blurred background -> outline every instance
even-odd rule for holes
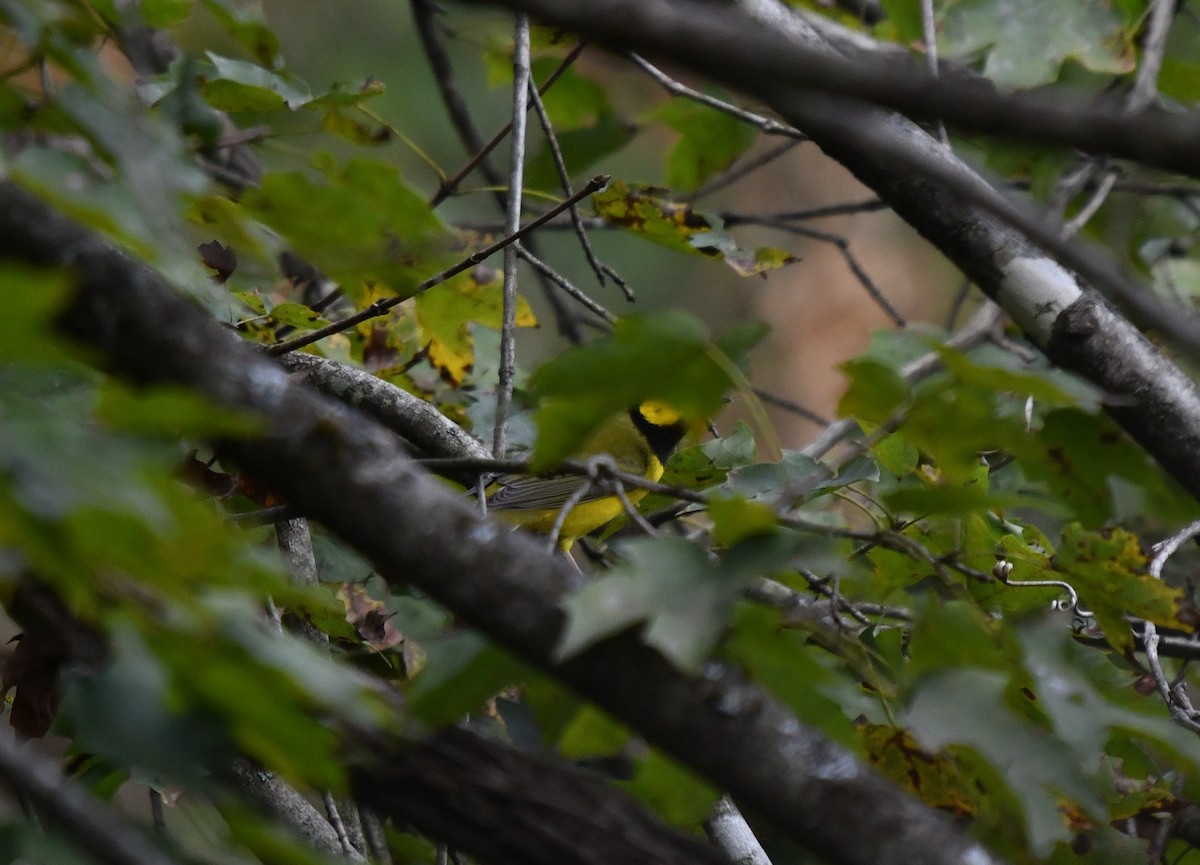
[[[868,279],[904,321],[944,326],[962,278],[912,231],[886,209],[871,209],[805,221],[818,238],[746,224],[729,228],[741,247],[773,246],[800,257],[800,261],[760,276],[742,277],[721,263],[664,249],[619,231],[597,230],[590,235],[599,258],[615,268],[636,292],[636,304],[629,304],[614,285],[599,287],[571,232],[542,232],[538,239],[547,261],[617,314],[681,305],[705,320],[716,334],[747,318],[765,321],[772,331],[751,356],[753,384],[826,418],[833,416],[844,382],[836,366],[865,349],[874,330],[896,327],[896,317],[871,298],[863,282]],[[268,24],[279,36],[286,68],[316,89],[376,77],[387,90],[369,104],[450,175],[469,157],[449,122],[415,28],[410,4],[364,0],[351,4],[311,0],[267,0],[262,5]],[[811,143],[799,143],[763,167],[694,201],[705,215],[752,216],[870,201],[870,193]],[[507,14],[445,4],[440,16],[460,87],[485,139],[508,122],[511,95],[506,82],[491,83],[484,55],[503,58],[511,49],[512,18]],[[576,65],[577,71],[602,85],[622,123],[633,129],[671,97],[628,59],[588,47]],[[664,166],[675,137],[658,123],[574,177],[577,184],[601,171],[626,180],[664,185]],[[519,332],[518,361],[527,370],[565,345],[527,268],[523,269],[522,288],[543,326]],[[439,210],[445,219],[477,225],[483,212],[497,229],[504,220],[477,172]],[[393,139],[370,154],[396,160],[409,183],[431,195],[439,180],[412,147]],[[304,159],[303,136],[321,133],[300,127],[273,137],[260,150],[269,169],[294,171]],[[820,428],[811,419],[767,404],[783,447],[799,447]],[[731,167],[734,171],[778,149],[787,139],[760,134],[753,147]],[[220,37],[215,26],[198,14],[191,30],[197,44]],[[530,121],[530,153],[542,147],[539,127]],[[492,156],[502,169],[507,158],[504,144]],[[957,315],[961,322],[976,299]],[[737,94],[717,94],[738,103]]]

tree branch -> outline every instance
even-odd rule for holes
[[[0,773],[50,820],[66,830],[66,837],[79,849],[106,865],[176,865],[177,861],[162,851],[107,804],[91,796],[80,786],[64,777],[55,761],[35,753],[28,744],[20,745],[11,730],[0,730]]]
[[[518,655],[543,668],[715,782],[737,800],[828,861],[845,865],[897,865],[918,860],[935,865],[984,865],[995,860],[951,822],[874,774],[850,753],[802,723],[779,702],[730,667],[710,662],[696,678],[683,675],[631,632],[606,640],[559,666],[551,662],[565,622],[560,603],[575,574],[566,564],[544,553],[540,542],[487,520],[412,464],[389,433],[368,419],[293,382],[270,358],[240,342],[191,303],[175,295],[155,273],[117,252],[18,187],[0,183],[0,257],[68,268],[79,278],[78,290],[61,320],[65,332],[97,350],[115,370],[135,381],[168,381],[194,388],[219,404],[259,413],[264,423],[263,438],[219,443],[224,454],[373,560],[388,581],[416,586]]]
[[[619,793],[600,778],[541,755],[520,752],[462,729],[446,728],[415,747],[392,749],[352,770],[353,793],[400,824],[409,823],[431,838],[443,839],[493,865],[666,865],[725,865],[720,853],[699,839],[668,828],[625,794]]]
[[[1033,91],[1002,91],[984,77],[944,62],[936,76],[910,57],[861,52],[842,57],[811,44],[799,44],[787,31],[762,25],[733,10],[700,0],[467,0],[476,4],[502,5],[569,28],[617,48],[666,57],[756,94],[767,88],[791,87],[798,91],[823,92],[879,105],[918,119],[943,120],[966,131],[1069,146],[1091,153],[1102,153],[1193,176],[1200,176],[1200,165],[1195,156],[1195,142],[1200,136],[1200,115],[1150,106],[1130,115],[1121,97],[1086,94],[1064,87],[1048,87]]]
[[[1200,393],[1191,379],[1161,354],[1142,334],[1050,255],[1084,275],[1092,283],[1110,286],[1194,350],[1200,346],[1200,327],[1195,317],[1167,309],[1150,294],[1077,245],[1063,242],[1057,232],[1007,199],[913,123],[901,117],[831,93],[838,92],[872,98],[888,90],[891,75],[898,92],[927,107],[954,105],[964,93],[1015,125],[1018,120],[1030,137],[1062,142],[1066,139],[1043,133],[1037,118],[1051,116],[1024,109],[1050,98],[1042,94],[999,95],[991,85],[945,68],[936,82],[921,68],[859,53],[839,54],[808,25],[773,0],[737,0],[746,13],[680,0],[507,0],[503,3],[608,42],[617,49],[655,52],[745,88],[764,100],[856,175],[1004,309],[1056,364],[1087,377],[1109,396],[1107,410],[1185,489],[1200,497]],[[1067,127],[1101,115],[1119,129],[1092,142],[1128,140],[1133,130],[1157,143],[1171,140],[1175,127],[1155,127],[1153,135],[1139,124],[1160,113],[1156,108],[1131,119],[1116,107],[1101,111],[1091,108],[1055,114]],[[1197,125],[1190,141],[1200,138],[1200,119],[1179,114],[1176,121]],[[915,80],[923,82],[921,93],[909,89]],[[1022,232],[1036,232],[1037,247]],[[955,121],[952,111],[940,115]]]

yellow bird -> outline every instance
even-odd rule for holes
[[[603,454],[610,456],[618,471],[656,481],[662,477],[664,464],[688,430],[678,411],[659,401],[648,401],[609,420],[596,429],[572,459],[583,460]],[[508,475],[500,478],[488,489],[487,510],[506,522],[543,534],[551,533],[562,509],[589,479],[577,475],[543,478]],[[559,531],[558,546],[567,553],[576,540],[620,515],[624,508],[618,496],[597,485],[581,498],[566,517]],[[635,504],[646,495],[646,490],[629,488],[624,491],[629,501]]]

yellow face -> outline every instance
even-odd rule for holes
[[[680,413],[667,403],[657,400],[649,400],[640,404],[638,408],[640,412],[650,423],[661,426],[669,426],[681,420]]]

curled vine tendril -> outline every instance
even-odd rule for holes
[[[1011,580],[1010,576],[1014,567],[1012,563],[1006,559],[1000,559],[992,569],[992,574],[1007,586],[1022,588],[1027,587],[1056,587],[1065,591],[1069,596],[1069,601],[1057,600],[1051,602],[1051,608],[1055,610],[1067,610],[1084,619],[1094,618],[1094,614],[1081,606],[1077,592],[1071,584],[1060,580],[1027,580],[1021,581]]]

